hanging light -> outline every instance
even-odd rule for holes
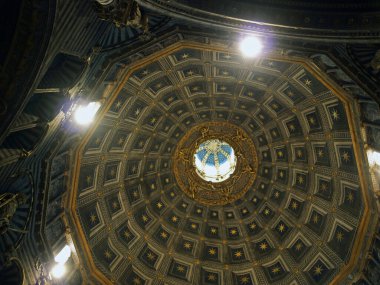
[[[50,271],[51,275],[55,278],[58,279],[62,277],[66,272],[66,269],[65,264],[71,255],[71,250],[69,246],[70,245],[65,245],[59,252],[55,257],[54,260],[56,263],[52,268]]]
[[[372,167],[376,166],[380,166],[380,152],[374,151],[373,149],[369,149],[368,151],[367,149],[367,154],[369,165]]]
[[[50,272],[53,277],[57,279],[61,278],[66,272],[66,268],[64,264],[65,263],[59,263],[57,264],[52,268]]]
[[[69,246],[67,245],[65,245],[59,253],[54,257],[55,262],[64,264],[68,260],[71,255],[71,250]]]
[[[240,49],[242,53],[245,57],[254,57],[260,54],[263,48],[261,40],[259,38],[252,36],[248,36],[242,40],[240,44]]]
[[[88,125],[94,120],[95,116],[101,105],[100,102],[91,102],[86,105],[79,105],[75,108],[74,113],[74,120],[80,125]]]

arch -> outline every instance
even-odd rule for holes
[[[22,285],[24,281],[24,272],[20,262],[15,259],[11,259],[10,265],[6,266],[1,270],[0,271],[0,279],[2,284],[13,285]]]

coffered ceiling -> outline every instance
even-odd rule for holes
[[[134,63],[128,63],[121,55],[113,64],[104,78],[113,82],[104,92],[104,106],[96,123],[82,139],[75,157],[76,165],[71,176],[73,191],[69,198],[70,213],[69,218],[78,232],[77,245],[84,253],[83,262],[94,279],[104,283],[139,284],[325,284],[345,278],[357,266],[357,256],[363,245],[363,235],[368,225],[368,206],[367,201],[368,175],[363,167],[355,105],[348,94],[306,59],[286,56],[272,52],[252,60],[243,59],[235,50],[193,38],[189,41],[180,41],[160,48]],[[195,200],[180,188],[173,171],[173,158],[178,143],[190,129],[205,122],[228,123],[240,127],[254,144],[258,162],[257,175],[245,195],[223,206],[213,206]]]

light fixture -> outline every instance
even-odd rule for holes
[[[79,105],[75,108],[74,113],[74,120],[80,125],[89,125],[94,119],[97,112],[101,105],[99,102],[91,102],[86,105]]]
[[[240,49],[242,53],[245,57],[254,57],[258,55],[259,55],[262,49],[263,48],[262,43],[259,38],[252,36],[247,36],[247,37],[243,39],[240,45]]]
[[[376,166],[380,166],[380,152],[375,151],[372,149],[368,149],[367,151],[367,155],[369,164],[371,167]]]
[[[62,277],[65,274],[66,270],[64,263],[59,263],[57,264],[52,268],[50,272],[54,278],[58,279]]]
[[[55,257],[54,260],[56,263],[52,268],[50,272],[53,277],[57,279],[61,278],[64,274],[65,274],[66,270],[65,264],[71,255],[71,247],[70,249],[69,245],[65,245],[59,252]]]
[[[71,250],[69,246],[67,245],[65,245],[59,253],[54,257],[55,262],[64,264],[69,258],[71,254]]]

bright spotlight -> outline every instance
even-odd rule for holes
[[[368,161],[370,166],[380,166],[380,152],[375,151],[371,149],[367,150]]]
[[[74,114],[74,118],[77,123],[81,125],[87,125],[91,123],[94,119],[97,112],[101,105],[99,102],[91,102],[84,106],[80,105],[75,109]]]
[[[71,250],[69,246],[67,245],[65,245],[60,252],[56,255],[54,259],[57,263],[61,263],[64,264],[69,258],[71,254]]]
[[[57,279],[61,278],[65,273],[66,271],[66,269],[64,265],[65,264],[59,263],[53,267],[51,271],[52,276]]]
[[[262,45],[261,41],[257,38],[252,36],[249,36],[242,40],[241,44],[240,45],[240,49],[244,56],[247,57],[254,57],[258,55],[261,51],[262,49]]]

